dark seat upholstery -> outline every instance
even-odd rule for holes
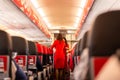
[[[13,50],[13,51],[18,53],[18,55],[27,55],[28,53],[28,45],[27,41],[23,38],[22,37],[12,36]]]
[[[81,54],[83,51],[87,46],[87,41],[88,35],[88,31],[86,32],[85,33],[81,41],[81,44],[79,48],[80,48]]]
[[[43,71],[43,67],[40,60],[38,56],[37,55],[37,59],[36,66],[38,71]]]
[[[43,52],[42,54],[41,49],[42,49],[40,45],[41,44],[36,43],[37,49],[37,56],[38,54],[37,59],[36,66],[38,70],[39,71],[43,71],[42,61],[41,61],[39,57],[42,57]]]
[[[107,12],[102,14],[97,17],[92,28],[91,29],[91,30],[88,41],[88,45],[90,57],[91,65],[90,63],[91,70],[92,72],[90,73],[92,77],[91,79],[93,80],[101,69],[104,64],[105,64],[109,57],[110,56],[115,53],[116,53],[116,50],[120,48],[120,11],[109,11],[111,12]],[[93,75],[92,73],[93,71]]]
[[[115,53],[116,49],[120,48],[120,11],[112,11],[110,12],[104,13],[98,16],[94,23],[94,24],[90,33],[89,41],[88,46],[90,51],[90,55],[93,56],[109,56],[114,53]]]
[[[36,55],[37,53],[37,52],[36,49],[37,51],[35,43],[31,41],[28,41],[29,54],[32,55]]]
[[[1,62],[0,70],[1,68],[0,76],[0,80],[2,80],[6,77],[10,77],[10,79],[12,75],[11,74],[11,60],[10,56],[12,49],[12,45],[11,38],[7,32],[0,30],[0,64]],[[2,71],[3,69],[3,73]],[[2,66],[2,64],[3,64],[3,65]],[[5,72],[7,73],[4,73]]]
[[[11,53],[12,47],[11,38],[8,34],[7,32],[0,30],[0,55],[9,55],[10,51]]]
[[[34,73],[37,73],[36,63],[37,57],[36,47],[34,42],[30,41],[28,41],[29,54],[28,57],[28,69]]]

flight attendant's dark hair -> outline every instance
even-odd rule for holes
[[[65,44],[68,44],[66,38],[64,37],[62,38],[65,40]]]
[[[57,37],[57,40],[63,40],[62,34],[60,32]]]

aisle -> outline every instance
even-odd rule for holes
[[[73,72],[70,72],[70,76],[66,77],[64,77],[64,80],[75,80],[73,76]],[[57,80],[55,78],[55,74],[53,72],[52,78],[49,80]]]
[[[73,76],[73,72],[70,72],[70,80],[75,80]]]

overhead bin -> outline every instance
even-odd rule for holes
[[[36,12],[35,12],[35,10],[31,2],[31,1],[26,2],[27,0],[22,1],[22,0],[12,0],[14,4],[19,8],[20,8],[20,10],[22,10],[26,16],[27,15],[35,25],[36,24],[38,28],[41,29],[42,31],[47,37],[50,38],[50,32],[48,30],[46,24],[40,19]],[[26,3],[24,3],[25,1]],[[27,3],[27,4],[26,4]],[[43,25],[44,24],[44,25]]]

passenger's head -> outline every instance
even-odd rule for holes
[[[16,52],[12,52],[12,59],[14,59],[16,57],[18,53]]]
[[[57,37],[57,40],[63,40],[62,34],[60,32]]]

